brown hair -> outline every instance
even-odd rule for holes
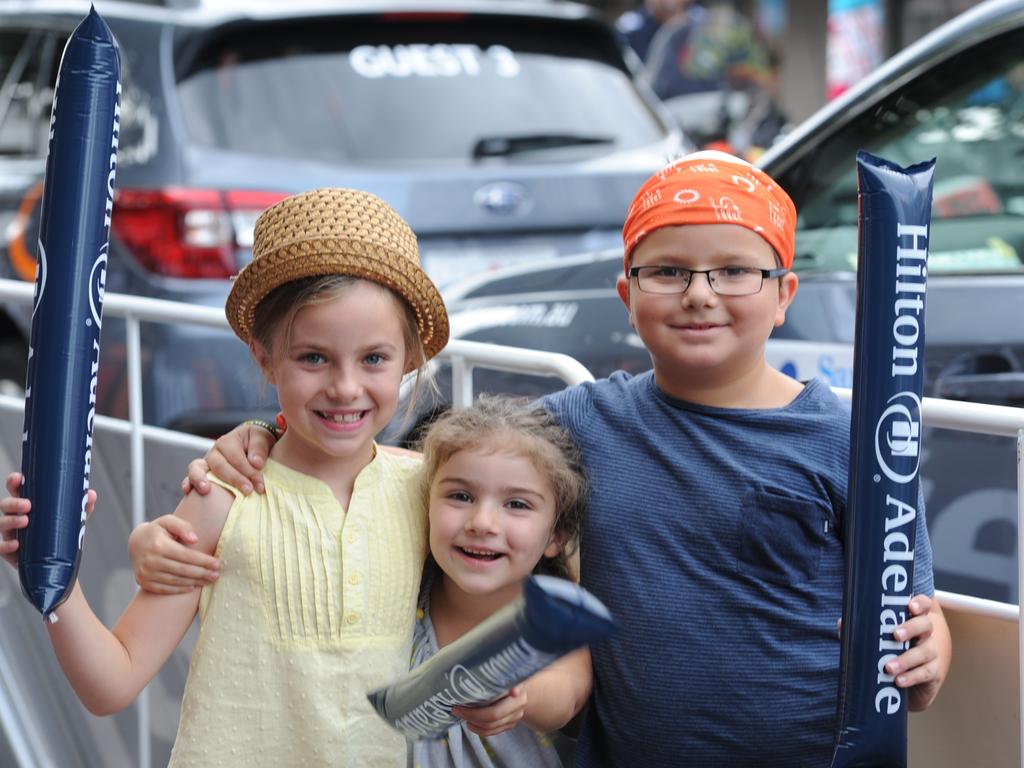
[[[428,503],[430,485],[439,468],[458,451],[476,449],[499,438],[506,438],[509,448],[523,455],[531,461],[535,468],[549,479],[555,491],[555,513],[554,532],[561,545],[559,554],[553,557],[542,557],[534,569],[534,573],[573,579],[571,557],[577,548],[586,500],[587,486],[578,449],[567,433],[546,410],[524,399],[495,396],[482,396],[469,408],[448,410],[429,426],[422,443],[423,461],[423,494]]]
[[[296,315],[304,307],[328,302],[337,298],[362,279],[346,275],[330,275],[304,278],[291,281],[276,288],[256,305],[251,331],[251,341],[260,344],[272,360],[280,350],[282,342],[286,345],[291,333]],[[415,405],[424,388],[432,388],[433,381],[425,365],[427,358],[414,312],[406,300],[381,284],[382,289],[391,294],[402,314],[403,337],[406,355],[406,373],[415,371],[415,382],[406,411],[405,421],[413,414]]]

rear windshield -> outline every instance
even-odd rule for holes
[[[388,15],[285,23],[239,28],[179,48],[178,92],[186,125],[194,140],[204,145],[239,151],[349,163],[393,164],[490,161],[567,161],[651,144],[665,137],[665,129],[634,88],[611,37],[603,27],[562,21],[460,15],[441,18]]]

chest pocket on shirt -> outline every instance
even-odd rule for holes
[[[796,585],[815,579],[825,544],[833,534],[834,524],[831,513],[823,506],[810,500],[760,491],[749,494],[744,505],[737,561],[738,571],[775,584]]]

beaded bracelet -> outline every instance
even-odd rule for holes
[[[277,426],[267,421],[260,419],[248,419],[243,422],[243,424],[257,426],[267,430],[274,436],[275,440],[280,439],[281,435],[281,431]]]

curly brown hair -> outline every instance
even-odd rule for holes
[[[554,532],[561,545],[559,553],[553,557],[542,557],[534,569],[534,573],[570,579],[574,576],[571,559],[578,547],[583,513],[586,502],[587,486],[578,448],[568,434],[543,407],[531,404],[526,399],[484,395],[478,398],[472,407],[448,410],[431,424],[422,440],[423,466],[422,494],[429,505],[430,484],[440,467],[458,451],[477,448],[501,438],[504,445],[529,459],[537,470],[545,475],[551,483],[555,493],[555,513]]]

